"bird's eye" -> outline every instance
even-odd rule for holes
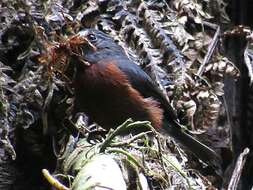
[[[87,37],[90,42],[95,42],[97,39],[95,35],[93,34],[88,34]]]

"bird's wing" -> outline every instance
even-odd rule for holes
[[[140,92],[143,97],[147,98],[151,97],[158,101],[161,105],[165,112],[166,116],[170,120],[177,120],[177,117],[175,112],[169,102],[158,87],[152,80],[146,72],[142,70],[139,66],[129,60],[129,59],[124,58],[122,59],[121,59],[116,63],[120,70],[126,75],[132,86],[134,88]]]

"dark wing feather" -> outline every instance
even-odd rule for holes
[[[128,59],[127,58],[123,58],[123,59],[118,60],[116,64],[122,72],[126,75],[132,86],[142,94],[142,96],[146,98],[151,97],[160,102],[162,108],[164,109],[166,117],[170,120],[177,120],[177,117],[175,112],[166,98],[161,91],[157,86],[152,80],[147,73],[143,71],[140,67],[132,62]]]

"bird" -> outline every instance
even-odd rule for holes
[[[89,63],[89,65],[77,63],[75,76],[73,82],[75,98],[74,103],[74,108],[76,112],[84,112],[92,120],[107,130],[117,127],[129,118],[138,121],[150,121],[153,127],[158,131],[165,132],[176,140],[180,144],[181,144],[201,160],[212,165],[217,165],[220,161],[219,155],[213,150],[197,140],[189,134],[185,132],[179,122],[175,111],[168,100],[159,88],[147,73],[138,65],[129,59],[123,48],[114,41],[110,36],[99,30],[91,28],[81,30],[78,34],[86,39],[92,46],[87,45],[83,47],[83,60]],[[135,132],[141,132],[143,129],[135,129]]]

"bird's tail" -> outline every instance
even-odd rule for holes
[[[221,163],[221,159],[219,155],[213,150],[204,144],[197,140],[195,138],[188,134],[184,131],[183,130],[181,125],[175,121],[172,123],[173,126],[172,127],[170,123],[169,125],[171,126],[164,126],[163,129],[179,143],[181,144],[191,152],[198,158],[204,162],[216,168],[220,168]]]

